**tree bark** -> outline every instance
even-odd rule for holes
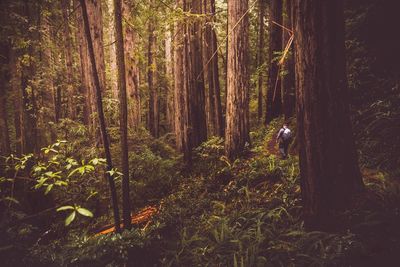
[[[203,72],[206,77],[208,90],[207,99],[207,117],[208,125],[211,126],[210,132],[212,135],[223,136],[224,134],[224,125],[222,115],[219,74],[217,46],[217,39],[215,31],[212,26],[215,22],[215,0],[203,0],[203,13],[207,15],[204,33],[203,52]]]
[[[187,76],[188,80],[189,96],[189,114],[190,118],[189,123],[189,132],[191,145],[191,149],[199,145],[207,139],[207,129],[205,107],[205,97],[204,76],[202,60],[202,45],[201,22],[197,20],[192,22],[187,22],[186,27],[188,36],[187,41],[186,51],[185,55],[187,59],[186,64],[189,71]],[[191,3],[187,3],[186,10],[191,12],[193,14],[201,14],[202,10],[202,0],[192,0]]]
[[[98,74],[101,88],[104,91],[106,87],[105,68],[104,46],[103,39],[103,21],[102,12],[101,1],[95,0],[86,0],[86,4],[87,8],[89,23],[90,27],[91,37],[93,41],[94,52],[96,59],[96,67]],[[97,143],[98,136],[99,126],[95,116],[91,115],[98,112],[96,104],[96,90],[95,86],[94,75],[91,71],[93,68],[91,67],[90,54],[87,60],[88,65],[89,63],[88,83],[89,81],[87,93],[87,104],[90,108],[89,111],[89,128],[91,133],[95,138]],[[84,54],[88,55],[88,51]]]
[[[22,63],[21,70],[21,79],[22,101],[23,108],[22,109],[22,153],[27,154],[37,152],[37,141],[38,137],[37,130],[36,97],[36,90],[35,86],[32,82],[35,72],[35,67],[33,59],[35,50],[32,41],[29,45],[26,52],[28,56],[28,60]],[[35,15],[32,10],[34,7],[29,5],[29,2],[24,2],[23,13],[28,19],[27,25],[36,25]],[[36,32],[33,32],[28,35],[34,42],[38,37]]]
[[[280,52],[282,48],[282,31],[281,27],[272,22],[275,22],[281,25],[282,23],[282,0],[271,0],[270,5],[270,11],[269,40],[269,63],[267,91],[266,106],[266,115],[265,120],[266,124],[281,114],[282,105],[281,94],[281,81],[279,73],[280,68],[277,63],[277,61],[273,61],[276,56],[276,52]]]
[[[0,155],[9,155],[11,152],[9,129],[8,119],[7,104],[8,92],[6,82],[10,77],[10,71],[3,67],[0,71],[0,106],[1,104],[0,111]],[[9,46],[9,42],[3,43],[3,39],[0,44],[0,63],[2,67],[8,65],[10,60],[9,55],[9,50],[13,48]]]
[[[225,153],[231,159],[235,158],[244,150],[246,143],[250,142],[249,135],[249,83],[248,60],[249,36],[249,22],[248,15],[244,15],[248,8],[248,0],[228,0],[228,33],[230,33],[228,40],[227,69],[227,97],[225,145]],[[233,29],[234,25],[237,28]]]
[[[289,52],[282,66],[282,70],[284,74],[282,78],[281,85],[283,112],[286,120],[287,119],[294,115],[295,105],[295,85],[294,62],[294,49],[290,48]],[[283,22],[283,26],[288,29],[292,29],[292,0],[286,0],[282,3],[284,3]],[[282,50],[284,50],[290,38],[291,34],[288,30],[282,30]]]
[[[258,77],[257,81],[258,101],[258,120],[261,121],[263,114],[263,78],[264,74],[262,66],[264,62],[264,48],[265,44],[264,37],[265,32],[264,31],[264,22],[266,10],[266,4],[265,0],[258,0],[259,4],[258,17],[258,40],[257,59]]]
[[[185,19],[177,23],[174,44],[175,48],[174,52],[175,66],[174,70],[175,82],[175,128],[177,148],[184,153],[184,159],[189,166],[191,162],[191,149],[207,139],[207,132],[205,110],[204,79],[202,71],[202,62],[200,22],[196,21],[191,23]],[[201,10],[201,0],[196,0],[190,3],[186,3],[181,0],[177,0],[176,3],[178,8],[194,14],[200,14]]]
[[[111,154],[109,146],[109,142],[107,132],[103,110],[102,99],[102,91],[101,86],[100,79],[97,72],[95,54],[91,34],[88,16],[86,4],[85,0],[79,0],[81,5],[84,25],[84,28],[88,46],[88,50],[92,68],[93,78],[95,86],[96,92],[96,100],[98,112],[98,117],[100,125],[100,130],[104,149],[107,163],[107,169],[106,176],[108,180],[110,188],[112,204],[113,208],[115,225],[116,232],[120,232],[120,221],[118,205],[117,194],[115,186],[114,178],[108,173],[113,169]]]
[[[175,114],[175,126],[176,146],[179,151],[183,152],[185,161],[190,163],[191,159],[191,147],[189,139],[189,113],[188,90],[188,84],[186,81],[187,73],[185,55],[186,53],[185,20],[179,20],[174,27],[176,31],[174,37],[174,92]],[[176,0],[176,7],[184,10],[184,0]]]
[[[303,208],[306,227],[310,229],[323,229],[336,227],[332,216],[335,211],[348,207],[354,194],[363,188],[363,183],[358,166],[356,149],[352,134],[351,123],[349,116],[348,91],[345,61],[344,28],[343,1],[313,0],[294,0],[294,21],[296,41],[295,45],[297,116],[298,142],[300,149],[300,167]]]
[[[148,79],[149,99],[149,118],[148,122],[149,130],[152,136],[157,138],[159,135],[159,119],[158,95],[157,88],[154,82],[155,78],[156,63],[154,55],[155,51],[155,44],[156,38],[154,33],[155,29],[154,23],[154,18],[150,18],[148,26],[148,58],[147,75]],[[155,5],[154,0],[150,0],[150,4],[154,12]]]
[[[167,100],[166,109],[167,107],[166,114],[167,122],[169,129],[171,132],[175,132],[174,125],[175,127],[174,120],[174,101],[173,82],[174,74],[173,65],[174,67],[173,61],[172,38],[172,34],[173,30],[171,28],[167,28],[166,32],[165,41],[165,64],[167,83],[167,97],[166,102]]]
[[[21,78],[20,77],[21,73],[20,70],[14,49],[12,48],[9,51],[9,57],[10,81],[10,90],[12,91],[12,95],[14,112],[14,118],[15,138],[15,142],[14,144],[15,148],[15,152],[19,157],[22,153],[22,127],[21,129],[22,123],[22,92],[20,89],[18,82]],[[11,47],[15,47],[12,43]]]
[[[118,78],[118,84],[120,108],[120,123],[121,155],[122,171],[123,175],[122,179],[123,209],[123,220],[125,229],[131,229],[131,211],[129,183],[129,172],[128,149],[128,142],[127,138],[128,122],[127,97],[126,82],[125,67],[123,35],[122,22],[122,11],[121,0],[114,0],[114,20],[115,26],[116,48],[117,56]]]
[[[114,26],[115,24],[113,16],[114,16],[114,5],[113,0],[107,0],[108,16],[110,18],[108,22],[108,29],[110,29],[105,32],[108,34],[109,50],[109,65],[110,71],[109,82],[111,89],[113,99],[119,99],[118,83],[116,75],[117,71],[116,55],[115,32]],[[124,15],[124,3],[122,3],[122,7],[123,13]],[[124,36],[126,36],[126,32],[124,32]],[[127,17],[126,15],[123,16]],[[126,49],[126,47],[123,48]]]
[[[74,72],[73,68],[72,47],[72,40],[71,36],[69,15],[70,0],[62,0],[61,2],[63,18],[64,41],[65,47],[65,59],[67,79],[67,93],[68,91],[67,103],[68,117],[72,119],[76,119],[76,105],[74,100],[76,94],[73,83],[73,72]]]
[[[141,120],[141,103],[139,87],[139,72],[138,63],[136,57],[138,46],[138,35],[131,26],[126,23],[124,29],[124,44],[126,72],[127,91],[129,99],[128,103],[129,107],[128,120],[130,128],[136,129],[139,127]],[[131,11],[131,7],[134,1],[130,1],[124,0],[122,3],[122,10],[123,16],[127,19],[132,17]]]
[[[95,112],[93,109],[91,91],[91,68],[89,60],[88,50],[88,46],[83,27],[77,27],[77,38],[79,41],[80,68],[81,74],[80,72],[81,78],[81,88],[80,93],[84,96],[83,111],[83,120],[84,124],[89,126],[90,129],[92,122],[91,115]],[[82,25],[83,21],[82,9],[78,7],[74,7],[77,8],[77,25]],[[78,0],[75,1],[79,2]]]

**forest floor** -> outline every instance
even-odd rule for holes
[[[230,162],[223,154],[223,139],[213,137],[194,151],[191,172],[184,170],[180,156],[168,145],[168,136],[157,140],[144,136],[135,136],[130,143],[130,165],[134,166],[135,180],[132,186],[132,202],[136,208],[132,219],[135,227],[130,231],[125,231],[120,235],[113,234],[110,213],[89,221],[81,220],[66,228],[61,217],[56,218],[51,228],[54,237],[48,240],[24,242],[25,256],[8,258],[21,260],[27,266],[321,266],[391,266],[400,254],[400,213],[399,209],[400,193],[398,183],[391,183],[386,173],[372,169],[363,168],[363,174],[368,193],[358,206],[340,216],[346,223],[342,230],[333,232],[305,231],[301,211],[298,158],[296,154],[296,139],[292,145],[290,158],[280,161],[275,136],[283,120],[272,121],[270,128],[259,128],[251,132],[252,146],[242,158]],[[119,153],[116,145],[113,149],[114,155]],[[25,228],[14,228],[18,232]],[[94,234],[92,229],[99,229]],[[20,250],[16,255],[22,255]]]

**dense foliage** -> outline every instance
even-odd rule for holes
[[[110,213],[91,221],[80,215],[65,228],[65,214],[57,215],[54,209],[49,214],[52,219],[45,231],[36,227],[33,221],[17,222],[24,215],[16,202],[10,205],[3,221],[2,244],[13,244],[2,248],[3,254],[12,251],[25,257],[8,257],[9,264],[21,264],[47,266],[71,265],[76,266],[113,266],[129,262],[137,266],[163,265],[168,266],[205,266],[217,263],[226,266],[309,266],[334,265],[343,266],[377,262],[390,262],[399,246],[400,233],[396,226],[400,221],[400,216],[397,204],[400,199],[398,182],[388,182],[385,174],[374,171],[365,172],[364,176],[367,183],[367,191],[354,209],[338,216],[344,216],[338,233],[305,232],[302,221],[297,157],[292,155],[289,160],[283,161],[269,151],[270,144],[281,121],[275,121],[269,129],[260,128],[252,133],[253,145],[244,158],[231,162],[223,154],[222,138],[213,138],[196,149],[194,170],[189,172],[180,165],[180,158],[176,157],[167,144],[144,135],[131,154],[130,160],[135,169],[135,179],[132,183],[134,202],[138,208],[150,204],[155,205],[158,211],[148,224],[136,225],[133,230],[117,234],[96,235],[96,231],[109,220]],[[43,149],[43,158],[35,163],[32,175],[35,179],[36,188],[45,193],[50,185],[55,184],[49,192],[57,206],[80,205],[97,214],[102,214],[99,199],[107,194],[105,186],[97,185],[102,180],[90,178],[100,175],[101,159],[93,159],[79,162],[63,156],[74,145],[61,142]],[[77,180],[88,184],[74,189]],[[8,188],[7,181],[3,181],[2,188]],[[68,188],[66,196],[60,186]],[[21,168],[22,160],[13,167]],[[12,200],[3,198],[4,202]]]
[[[289,159],[281,160],[274,137],[285,120],[296,134],[296,118],[277,118],[267,126],[262,126],[257,113],[258,106],[256,85],[259,73],[265,78],[267,60],[277,61],[282,52],[276,53],[260,65],[250,64],[250,140],[239,159],[231,160],[224,155],[224,141],[222,137],[212,136],[193,151],[192,165],[188,166],[175,147],[175,135],[170,132],[167,114],[171,78],[165,71],[165,37],[169,27],[186,18],[192,23],[204,20],[206,16],[192,14],[173,7],[173,1],[159,1],[154,9],[144,1],[138,1],[124,25],[133,28],[139,36],[135,56],[139,74],[138,88],[142,103],[140,126],[129,128],[128,143],[130,174],[130,197],[132,205],[133,228],[118,234],[110,230],[113,222],[109,188],[105,176],[107,169],[103,148],[96,127],[96,111],[84,118],[86,101],[79,75],[78,59],[74,61],[72,77],[69,81],[65,60],[62,25],[46,25],[63,20],[60,2],[46,0],[27,4],[39,8],[38,14],[23,14],[23,1],[14,1],[11,12],[0,11],[1,34],[6,36],[18,63],[14,66],[1,64],[0,74],[11,81],[0,107],[5,107],[9,125],[19,119],[14,101],[21,95],[12,86],[26,69],[36,66],[27,79],[26,100],[36,96],[36,106],[27,101],[25,109],[35,113],[23,115],[37,122],[37,150],[24,154],[16,153],[21,138],[14,127],[10,127],[11,153],[0,153],[0,261],[2,266],[292,266],[389,266],[397,260],[400,250],[400,167],[400,106],[399,65],[397,61],[399,42],[387,37],[396,33],[396,7],[389,1],[346,1],[346,37],[347,71],[350,93],[351,114],[362,174],[366,187],[349,210],[335,214],[338,224],[332,232],[306,231],[303,221],[297,139],[293,139]],[[108,87],[104,90],[103,103],[114,168],[108,171],[117,185],[117,195],[121,196],[120,146],[118,101],[113,94],[114,74],[108,64],[105,71]],[[149,89],[145,77],[151,68],[156,68],[160,115],[160,138],[152,137],[145,125],[149,110]],[[226,1],[216,1],[217,17],[213,25],[219,44],[218,49],[226,52]],[[250,2],[249,62],[257,62],[257,4]],[[147,67],[148,21],[154,19],[157,52],[153,53],[157,64]],[[112,30],[110,1],[103,1],[105,32]],[[65,115],[70,98],[75,101],[77,113],[74,120]],[[112,34],[106,34],[104,47],[107,58],[112,54]],[[55,119],[54,92],[64,92],[59,99],[60,110],[59,118]],[[221,77],[226,75],[226,57],[218,56]],[[221,78],[221,99],[225,106],[226,80]],[[77,13],[76,7],[70,4],[71,19]],[[73,97],[67,93],[71,87],[77,90]],[[78,36],[71,36],[72,44],[78,44]],[[70,20],[71,28],[78,28],[76,21]],[[71,57],[79,58],[77,50]],[[151,209],[151,216],[143,215]]]

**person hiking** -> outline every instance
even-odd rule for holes
[[[279,150],[282,156],[282,159],[286,159],[288,155],[288,151],[289,147],[292,137],[292,133],[290,129],[288,128],[287,124],[284,124],[282,128],[280,129],[276,138],[276,142],[280,141],[279,142]]]

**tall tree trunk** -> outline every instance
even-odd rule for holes
[[[112,203],[114,216],[115,226],[116,232],[120,232],[120,219],[119,214],[117,194],[114,179],[110,174],[113,167],[107,132],[103,110],[102,99],[102,92],[100,80],[98,73],[97,73],[95,53],[91,35],[87,9],[85,0],[79,0],[82,8],[82,13],[83,19],[86,38],[87,40],[89,56],[90,58],[93,76],[96,92],[96,100],[98,112],[98,117],[100,126],[100,130],[104,149],[107,163],[107,171],[105,174],[109,182]]]
[[[139,87],[139,72],[138,63],[136,57],[138,46],[138,34],[134,30],[130,24],[126,23],[124,29],[124,45],[125,53],[126,73],[127,89],[129,100],[129,107],[128,120],[130,128],[136,129],[139,127],[141,120],[141,103]],[[127,19],[132,18],[131,6],[133,5],[134,1],[123,0],[122,4],[122,8],[123,16]]]
[[[205,28],[203,46],[203,56],[204,54],[203,63],[203,69],[206,77],[208,90],[207,93],[207,116],[208,124],[212,130],[209,132],[213,135],[222,136],[224,135],[224,130],[222,114],[222,108],[221,103],[219,74],[217,46],[217,37],[213,25],[215,22],[215,0],[203,0],[203,13],[207,15],[207,19],[205,24]]]
[[[155,76],[156,64],[154,55],[155,51],[155,43],[156,39],[154,32],[155,31],[154,18],[150,18],[148,26],[148,67],[147,72],[148,78],[149,100],[149,117],[148,124],[150,133],[154,137],[158,137],[159,133],[159,123],[158,114],[159,116],[158,109],[159,109],[158,104],[158,96],[157,87],[154,82]],[[150,0],[150,5],[154,10],[155,6],[154,0]]]
[[[32,41],[29,45],[26,52],[29,56],[28,60],[22,64],[21,73],[21,79],[22,101],[23,106],[22,113],[22,152],[26,154],[30,153],[37,152],[37,141],[38,137],[37,133],[36,98],[36,90],[35,86],[32,82],[35,72],[35,67],[33,59],[35,50]],[[36,25],[35,15],[32,9],[35,7],[31,6],[25,1],[23,11],[24,15],[29,19],[27,25]],[[30,33],[29,38],[34,41],[37,40],[37,33]]]
[[[49,110],[53,110],[54,112],[53,122],[57,124],[60,117],[61,109],[61,91],[60,87],[54,85],[54,68],[56,61],[53,50],[54,50],[54,46],[55,34],[49,18],[44,17],[41,30],[43,33],[41,36],[41,43],[45,45],[41,46],[42,50],[43,48],[42,65],[44,69],[41,74],[44,75],[40,78],[45,81],[46,90],[42,90],[42,106],[48,106]],[[55,132],[53,128],[47,129],[49,128],[41,130],[43,131],[41,135],[44,136],[50,131],[50,139],[52,143],[55,142],[57,137]],[[40,117],[42,125],[46,123],[47,118],[46,114],[42,113]],[[69,96],[73,96],[70,93]],[[42,142],[45,144],[48,142]]]
[[[204,77],[202,59],[202,48],[201,25],[200,21],[194,21],[194,22],[186,24],[187,34],[188,36],[185,56],[187,57],[188,80],[189,96],[189,111],[190,121],[189,132],[191,145],[191,149],[199,145],[207,139],[207,129],[205,109],[205,96]],[[202,0],[192,0],[191,3],[186,5],[186,11],[189,11],[193,14],[201,14]]]
[[[108,14],[109,19],[110,17],[108,24],[108,31],[106,31],[108,35],[109,49],[109,60],[110,74],[112,74],[108,77],[110,78],[109,82],[111,89],[113,99],[118,99],[118,83],[116,75],[115,75],[117,71],[116,54],[115,34],[114,25],[114,20],[113,16],[114,12],[114,5],[113,0],[107,0]],[[124,4],[122,4],[123,15],[124,13]],[[128,18],[128,17],[129,16],[125,15],[124,16]],[[126,34],[124,31],[124,35],[126,36]]]
[[[269,65],[267,89],[266,108],[266,115],[265,120],[266,124],[281,114],[282,103],[281,96],[281,89],[279,73],[280,68],[277,63],[277,61],[273,61],[276,56],[276,52],[280,52],[282,48],[282,28],[274,23],[282,24],[282,0],[271,0],[270,5],[270,14],[269,37]]]
[[[14,117],[15,139],[15,152],[19,157],[22,153],[22,127],[21,129],[22,123],[22,91],[21,91],[18,83],[21,78],[20,77],[21,73],[20,70],[14,49],[13,50],[14,45],[11,43],[9,51],[9,59],[10,81],[10,87],[11,87],[14,111]]]
[[[174,132],[174,104],[173,81],[174,72],[173,67],[173,61],[172,38],[172,29],[168,28],[167,28],[166,32],[165,41],[165,65],[167,81],[167,98],[166,109],[167,107],[166,113],[167,123],[170,131]]]
[[[228,38],[227,71],[227,94],[226,123],[225,146],[225,152],[228,157],[232,159],[238,156],[244,149],[246,143],[250,141],[249,136],[249,83],[248,60],[249,36],[249,22],[248,15],[244,15],[248,8],[248,0],[228,0],[228,31],[230,34]],[[239,22],[240,18],[243,20]]]
[[[303,207],[306,228],[321,229],[334,227],[336,222],[332,218],[332,213],[348,206],[355,192],[363,188],[363,184],[357,161],[357,155],[349,116],[348,91],[345,61],[343,1],[295,0],[294,4],[295,47],[297,113],[298,143],[300,147],[300,166]]]
[[[190,163],[191,159],[191,148],[189,136],[189,113],[188,90],[188,84],[186,81],[187,73],[185,51],[186,53],[185,20],[180,20],[175,24],[174,47],[174,87],[175,119],[175,124],[176,146],[179,151],[183,152],[185,161]],[[176,0],[176,7],[179,8],[184,9],[184,0]]]
[[[11,152],[9,129],[8,119],[7,104],[8,93],[6,82],[10,77],[10,71],[3,67],[0,71],[0,131],[0,155],[9,155]],[[6,39],[4,44],[2,39],[0,42],[0,65],[4,66],[8,65],[10,60],[9,55],[9,50],[13,48],[9,46],[9,43]]]
[[[76,114],[76,105],[74,100],[76,94],[73,83],[73,72],[74,72],[73,68],[72,47],[72,36],[71,36],[69,15],[70,0],[62,0],[61,2],[63,17],[64,42],[65,46],[65,59],[67,79],[67,86],[68,98],[67,96],[68,117],[75,120]]]
[[[7,94],[5,90],[5,86],[4,82],[1,82],[0,87],[0,102],[1,106],[0,111],[0,115],[1,119],[0,124],[1,133],[0,134],[1,140],[0,155],[9,155],[11,152],[10,138],[9,131],[10,131],[8,122],[7,103]]]
[[[103,38],[103,21],[102,12],[101,1],[95,0],[86,0],[88,16],[90,24],[90,31],[92,36],[94,52],[96,59],[96,67],[98,74],[101,87],[104,93],[106,88],[105,67],[104,47]],[[91,114],[98,112],[96,105],[96,93],[95,82],[93,78],[95,74],[91,73],[89,75],[89,90],[87,91],[91,113]],[[96,143],[99,141],[97,137],[99,136],[98,131],[99,126],[95,116],[91,116],[90,124],[89,124],[91,131],[92,135],[96,137]],[[89,64],[89,70],[94,69],[90,66],[91,62],[92,61],[88,60]]]
[[[294,57],[293,49],[291,48],[283,63],[282,68],[284,75],[282,79],[281,85],[283,112],[285,116],[285,119],[287,119],[293,115],[295,107],[295,90]],[[286,28],[290,30],[292,29],[292,0],[284,0],[283,25]],[[288,30],[283,30],[282,39],[282,50],[284,50],[289,41],[291,34]]]
[[[122,11],[121,0],[114,0],[114,20],[115,26],[116,48],[117,56],[118,78],[118,84],[120,108],[120,125],[121,153],[122,171],[123,175],[122,179],[123,209],[123,220],[125,229],[131,229],[131,212],[129,184],[129,172],[128,149],[128,142],[127,138],[128,122],[127,97],[125,67],[124,50],[122,22]]]
[[[178,149],[184,153],[185,160],[190,166],[191,160],[191,149],[207,139],[207,132],[205,110],[204,79],[202,71],[202,62],[200,22],[198,21],[190,23],[186,20],[177,23],[176,27],[174,59],[175,59],[175,118],[176,120],[175,129],[177,145]],[[197,0],[193,1],[189,4],[181,0],[176,0],[177,7],[194,14],[200,14],[201,10],[201,0]]]
[[[80,69],[81,71],[81,93],[84,97],[83,110],[83,120],[84,124],[89,126],[90,129],[92,124],[91,115],[95,112],[93,109],[91,93],[91,66],[89,60],[88,50],[88,46],[83,27],[77,27],[77,40],[79,40]],[[78,7],[74,7],[77,8],[77,25],[82,25],[83,21],[82,9]]]
[[[263,80],[264,72],[262,67],[264,62],[264,45],[265,47],[264,36],[265,32],[264,31],[264,22],[266,10],[266,1],[264,0],[258,0],[259,5],[258,16],[258,40],[257,59],[258,77],[257,81],[258,99],[258,120],[261,121],[263,114]]]

